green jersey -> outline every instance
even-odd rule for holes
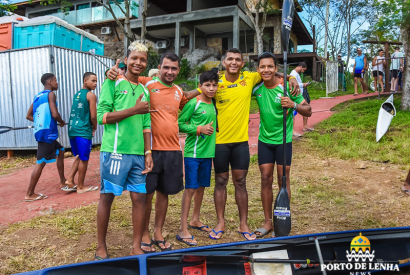
[[[150,126],[151,122],[149,113],[147,114],[140,114],[129,117],[116,123],[108,124],[104,124],[104,132],[100,151],[121,154],[125,154],[144,155],[144,145],[143,132],[150,131]],[[127,81],[123,76],[119,76],[117,81],[106,79],[102,87],[97,110],[97,119],[99,124],[103,124],[103,118],[106,113],[124,110],[135,106],[138,97],[143,93],[142,101],[149,101],[149,93],[142,84],[135,84]]]
[[[279,84],[278,86],[272,89],[266,88],[263,82],[254,88],[253,93],[256,97],[257,102],[260,110],[260,115],[259,140],[265,143],[272,144],[283,144],[283,110],[281,104],[281,98],[283,95],[283,86]],[[288,109],[287,121],[287,125],[286,129],[287,133],[286,138],[286,143],[292,142],[293,126],[293,109]],[[289,93],[289,86],[287,94],[288,94],[291,100],[299,104],[304,100],[302,93],[295,97]]]
[[[74,95],[73,102],[70,115],[69,124],[68,134],[70,139],[76,137],[80,137],[91,140],[92,138],[92,125],[90,117],[90,112],[89,103],[87,99],[87,95],[90,91],[86,89],[82,89]]]
[[[178,123],[180,131],[188,134],[185,142],[184,157],[199,158],[215,158],[215,151],[216,131],[210,136],[200,134],[200,127],[213,122],[212,126],[215,127],[216,123],[216,111],[214,105],[211,103],[202,102],[199,97],[191,99],[185,106],[179,116]]]

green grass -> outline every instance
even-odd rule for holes
[[[410,112],[398,111],[396,117],[393,118],[389,130],[377,144],[375,134],[379,110],[383,101],[375,99],[368,99],[358,102],[349,101],[339,105],[335,108],[336,113],[328,119],[316,125],[316,131],[307,134],[308,140],[314,148],[326,155],[346,159],[368,160],[378,162],[406,164],[410,164]],[[397,110],[399,110],[400,100],[393,101]]]

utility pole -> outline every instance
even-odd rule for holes
[[[329,16],[329,12],[330,0],[327,0],[326,9],[326,13],[325,28],[325,32],[324,49],[324,58],[327,59],[327,47],[328,31],[328,26]]]
[[[145,41],[146,27],[147,8],[147,0],[144,0],[143,5],[143,11],[141,15],[142,17],[141,35],[141,41],[143,42]]]

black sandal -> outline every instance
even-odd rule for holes
[[[149,244],[145,243],[141,243],[141,248],[145,255],[146,254],[154,253],[157,251],[152,251],[152,248],[154,247],[152,247],[154,243],[154,242],[151,238],[151,242]],[[150,251],[145,251],[147,250],[142,249],[142,247],[149,247],[150,249]]]
[[[158,241],[152,240],[157,247],[162,251],[160,252],[167,251],[173,250],[172,249],[172,245],[171,243],[170,247],[166,248],[166,241],[165,239],[162,241]],[[164,246],[164,248],[160,247],[159,244],[163,244]]]

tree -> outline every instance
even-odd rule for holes
[[[409,46],[410,40],[410,0],[390,0],[378,1],[374,0],[373,4],[375,8],[377,15],[378,21],[375,27],[376,30],[382,32],[386,30],[399,27],[400,29],[401,40],[403,44],[404,54],[405,58],[410,56],[410,50]],[[409,60],[406,60],[403,72],[402,85],[402,89],[403,91],[401,105],[401,110],[410,110],[410,64]]]
[[[10,12],[14,11],[17,7],[17,6],[12,4],[7,0],[0,0],[0,17],[9,15]]]
[[[130,19],[132,15],[132,9],[139,6],[133,1],[127,0],[120,2],[117,0],[108,0],[110,1],[102,0],[94,0],[99,4],[109,11],[118,26],[125,37],[132,41],[134,41],[136,38],[135,34],[132,31],[130,24]],[[68,12],[69,8],[73,4],[67,0],[43,0],[39,3],[42,5],[48,5],[60,3],[61,5],[61,10],[64,12]],[[115,9],[119,9],[124,16],[118,17],[115,12]],[[118,18],[124,17],[123,21]],[[34,0],[30,0],[31,3]],[[124,4],[122,7],[122,2]]]
[[[274,10],[272,3],[268,0],[244,0],[244,4],[246,13],[248,17],[249,17],[255,28],[257,43],[257,53],[258,55],[263,52],[263,33],[266,23],[267,15],[278,14],[281,12],[275,8]],[[260,18],[260,14],[262,14],[262,18]]]

